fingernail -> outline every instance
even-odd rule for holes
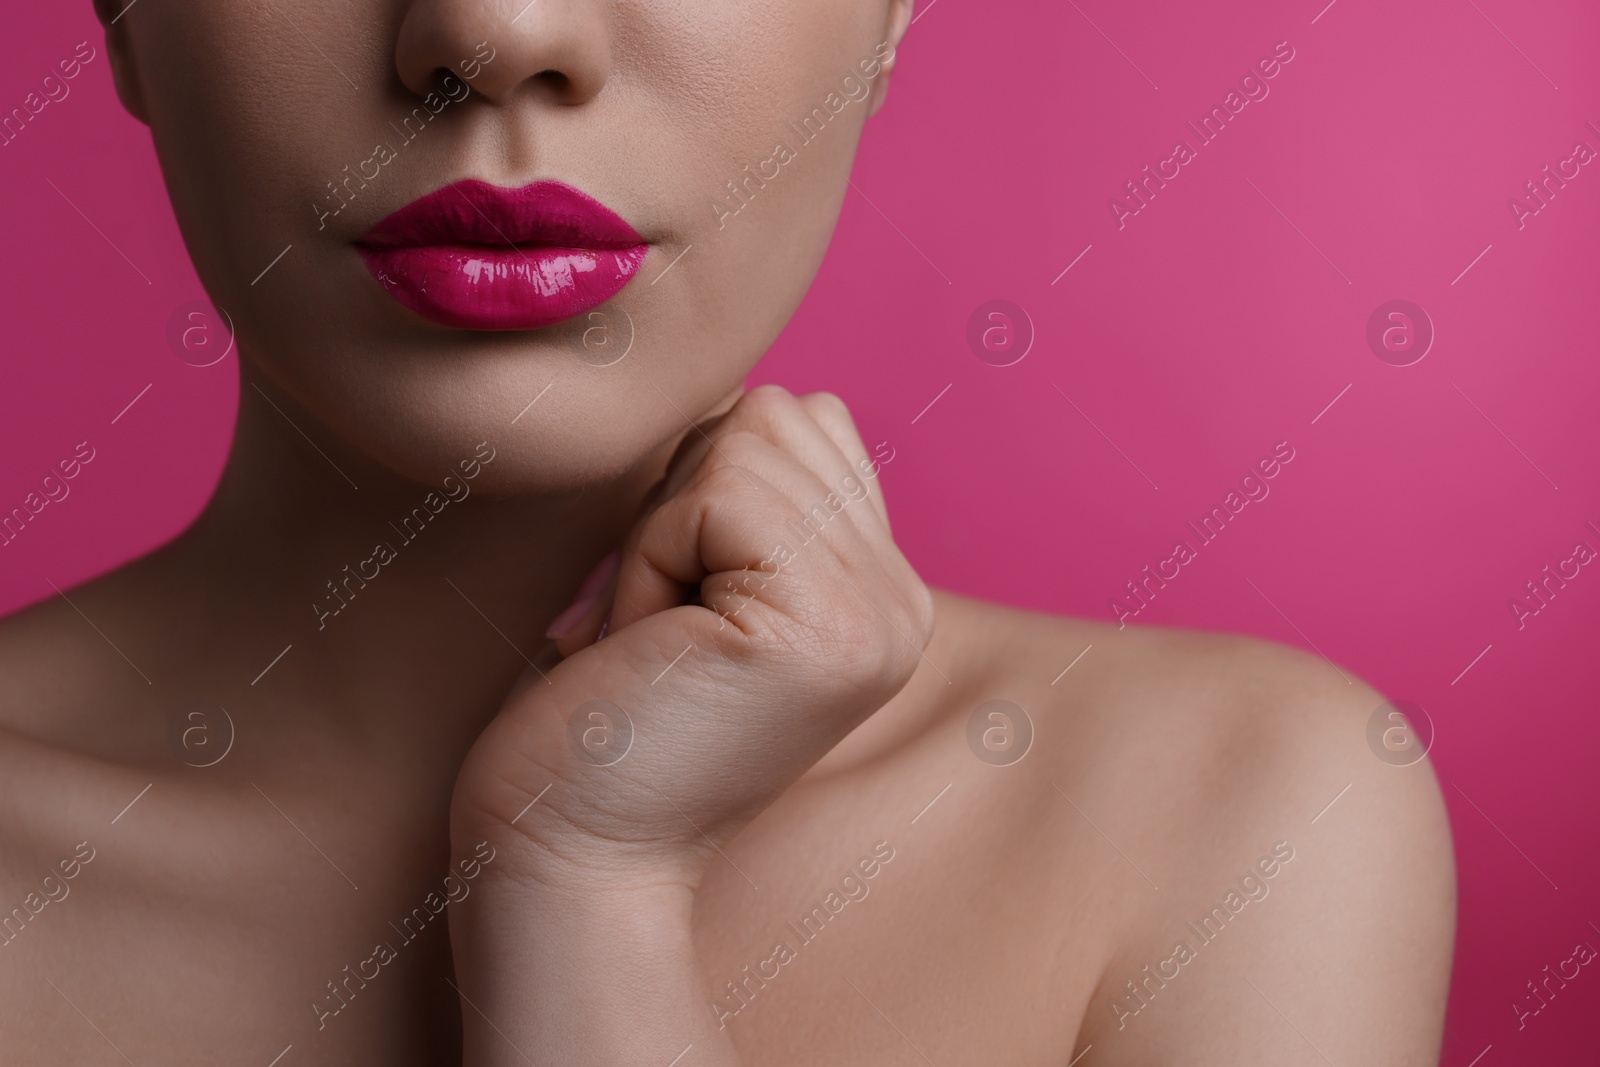
[[[583,581],[578,590],[573,603],[553,620],[546,632],[547,639],[560,640],[592,610],[599,596],[616,572],[620,559],[619,553],[613,552],[602,559]]]

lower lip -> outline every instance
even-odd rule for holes
[[[649,250],[646,244],[621,249],[495,248],[476,246],[437,246],[358,249],[369,271],[399,302],[426,320],[450,327],[483,330],[528,330],[555,325],[600,305],[620,291],[637,272]]]

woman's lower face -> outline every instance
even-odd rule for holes
[[[519,457],[493,473],[500,492],[569,488],[612,478],[734,391],[798,306],[830,240],[863,122],[883,96],[894,56],[892,0],[670,4],[550,0],[276,3],[162,3],[114,23],[108,40],[125,105],[150,125],[183,235],[210,296],[234,321],[244,359],[338,439],[406,478],[429,477],[495,429]],[[545,417],[512,419],[544,391],[561,400]]]

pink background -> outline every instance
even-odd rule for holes
[[[902,544],[930,582],[1031,608],[1103,617],[1125,581],[1156,561],[1278,440],[1298,450],[1271,488],[1153,600],[1138,622],[1237,631],[1320,650],[1392,696],[1420,703],[1437,727],[1434,756],[1454,822],[1461,879],[1460,930],[1444,1064],[1497,1063],[1591,1063],[1600,1048],[1600,977],[1581,976],[1520,1033],[1510,1004],[1530,978],[1600,933],[1595,702],[1600,569],[1588,567],[1519,632],[1507,601],[1599,524],[1595,341],[1600,166],[1586,166],[1520,232],[1506,201],[1600,124],[1600,8],[1570,0],[1527,6],[1500,0],[1349,1],[1215,4],[936,0],[911,29],[887,110],[870,125],[837,238],[810,296],[758,376],[800,390],[829,388],[849,400],[869,441],[889,439],[898,455],[886,475]],[[200,370],[174,359],[165,337],[171,311],[202,294],[179,241],[146,132],[118,110],[88,0],[9,13],[0,44],[0,110],[8,111],[85,37],[102,53],[0,156],[0,300],[7,356],[0,398],[0,506],[8,510],[85,437],[99,452],[62,501],[0,558],[0,610],[18,606],[108,569],[173,535],[198,512],[220,470],[238,391],[234,359]],[[1119,231],[1107,200],[1177,139],[1282,40],[1297,54],[1228,128]],[[1438,330],[1427,358],[1403,369],[1380,362],[1364,341],[1368,315],[1393,297],[1420,303]],[[1022,305],[1038,332],[1028,356],[1009,368],[982,363],[965,343],[968,314],[994,297]]]

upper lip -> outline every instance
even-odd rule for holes
[[[645,244],[644,238],[620,216],[583,192],[557,181],[539,181],[515,188],[496,186],[476,178],[449,184],[418,199],[380,220],[359,241],[373,248],[421,247],[426,246],[545,247],[569,249],[620,250]]]

